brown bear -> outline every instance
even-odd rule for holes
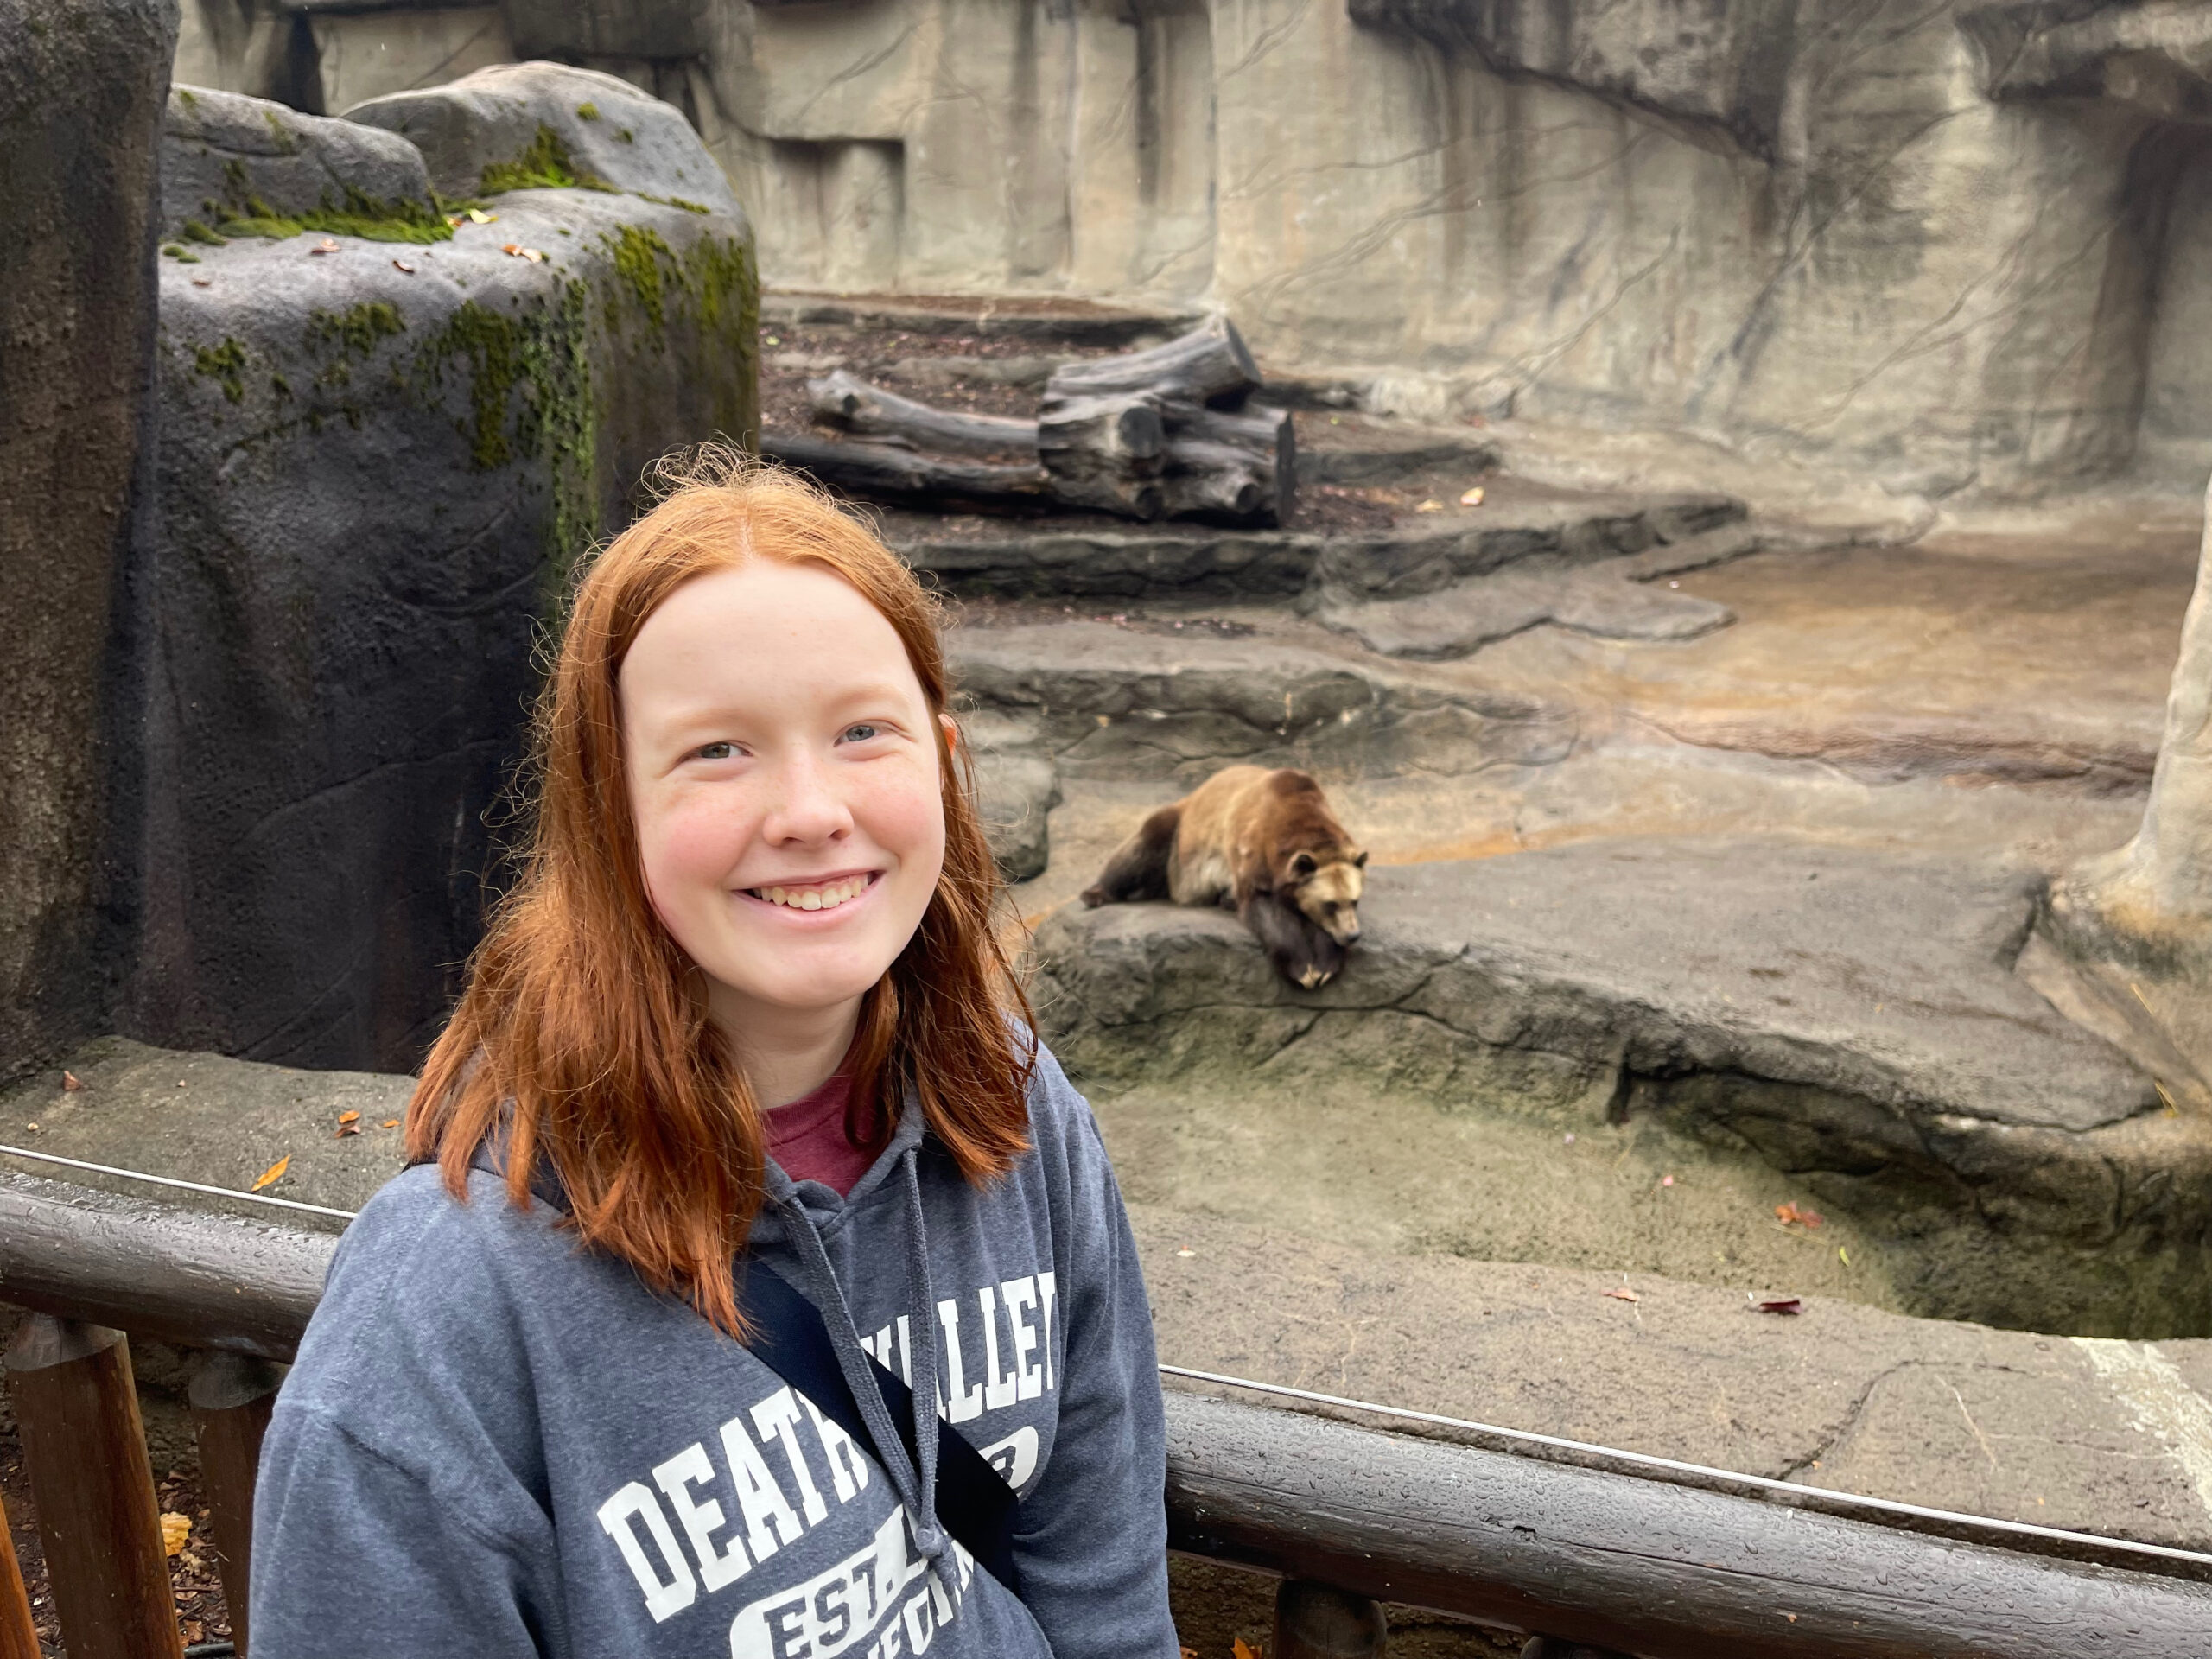
[[[1097,882],[1080,895],[1086,906],[1166,899],[1183,905],[1231,906],[1259,938],[1287,979],[1309,990],[1325,983],[1341,969],[1346,950],[1361,937],[1357,910],[1368,855],[1346,836],[1314,778],[1304,772],[1246,765],[1226,767],[1180,801],[1157,810],[1109,859]]]

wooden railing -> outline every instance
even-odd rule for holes
[[[1170,1389],[1167,1503],[1173,1548],[1282,1575],[1274,1659],[1357,1659],[1382,1650],[1377,1599],[1413,1604],[1529,1633],[1536,1654],[1592,1647],[1661,1659],[1866,1659],[1872,1656],[2196,1659],[2212,1653],[2212,1557],[2038,1533],[2032,1548],[1850,1518],[1807,1507],[1376,1429],[1329,1418]],[[162,1338],[201,1355],[190,1391],[207,1502],[240,1653],[247,1649],[245,1578],[255,1456],[282,1374],[315,1305],[335,1238],[0,1173],[0,1300],[34,1310],[6,1359],[58,1612],[70,1659],[143,1659],[181,1651],[124,1332]],[[0,1578],[0,1659],[38,1654],[21,1585]]]

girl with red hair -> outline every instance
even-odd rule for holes
[[[582,574],[536,721],[536,820],[520,880],[496,912],[408,1113],[410,1167],[350,1227],[269,1432],[257,1505],[251,1627],[256,1658],[669,1655],[1174,1658],[1166,1595],[1162,1416],[1147,1306],[1122,1202],[1090,1110],[1037,1041],[992,927],[997,880],[977,818],[930,595],[862,524],[791,477],[709,452]]]

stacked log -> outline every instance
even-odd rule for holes
[[[766,434],[763,450],[844,488],[899,504],[980,505],[1006,509],[1071,507],[1147,520],[1179,517],[1247,525],[1279,525],[1291,512],[1296,472],[1290,413],[1249,402],[1261,383],[1257,369],[1233,324],[1218,317],[1191,334],[1150,350],[1063,365],[1049,378],[1037,421],[945,411],[880,389],[842,371],[807,384],[815,417],[854,435],[843,442]]]

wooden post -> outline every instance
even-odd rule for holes
[[[112,1329],[34,1313],[23,1322],[4,1359],[64,1643],[72,1659],[181,1659],[181,1648],[158,1510],[124,1334]]]
[[[202,1489],[209,1503],[214,1552],[228,1609],[234,1646],[240,1659],[248,1654],[248,1604],[253,1496],[260,1448],[285,1369],[267,1360],[219,1351],[202,1353],[188,1389],[200,1453]]]
[[[0,1506],[0,1659],[41,1659],[41,1652],[3,1504]]]
[[[1371,1599],[1309,1580],[1287,1579],[1280,1585],[1276,1599],[1274,1640],[1268,1650],[1268,1659],[1382,1659],[1386,1647],[1386,1623],[1380,1607]]]

